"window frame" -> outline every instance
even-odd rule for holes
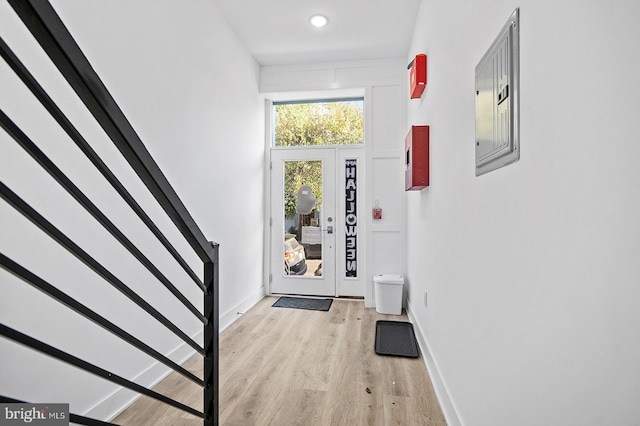
[[[364,146],[366,139],[366,132],[365,128],[366,124],[365,109],[365,97],[362,95],[358,96],[352,96],[303,99],[293,100],[271,101],[270,111],[271,121],[270,147],[277,149],[306,149],[327,147]],[[363,123],[362,142],[354,144],[329,144],[317,145],[295,146],[285,146],[276,144],[276,107],[280,105],[310,104],[321,103],[345,103],[348,102],[361,102],[360,108],[362,112]]]

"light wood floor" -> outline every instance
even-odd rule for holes
[[[406,317],[380,315],[373,309],[365,309],[362,300],[335,300],[329,312],[312,311],[270,307],[278,298],[266,297],[220,335],[220,424],[228,426],[271,425],[325,425],[330,426],[373,425],[432,426],[446,424],[433,390],[423,359],[380,356],[374,353],[375,321],[381,319],[407,322]],[[122,425],[201,425],[202,420],[143,396],[113,421]],[[154,389],[202,411],[202,395],[197,386],[177,373],[173,373]],[[201,359],[198,355],[188,362],[185,367],[201,377]]]

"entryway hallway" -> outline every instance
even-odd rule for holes
[[[365,309],[361,300],[335,300],[329,312],[311,311],[271,307],[278,297],[266,297],[220,335],[220,424],[228,426],[271,425],[324,425],[329,426],[350,425],[414,425],[433,426],[446,424],[434,392],[423,358],[382,357],[374,353],[375,324],[377,320],[407,321],[406,314],[398,316],[376,314],[375,309]],[[113,421],[123,425],[151,424],[158,425],[199,425],[200,420],[143,396]],[[154,388],[200,410],[202,402],[198,387],[175,372]],[[201,377],[200,356],[186,363],[190,370]]]

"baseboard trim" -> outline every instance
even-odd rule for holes
[[[103,419],[110,422],[125,409],[138,399],[141,395],[134,392],[123,387],[121,387],[82,415],[97,419]],[[148,388],[153,387],[170,374],[173,370],[162,363],[156,361],[132,380],[132,381]],[[196,353],[194,349],[184,342],[171,352],[166,356],[179,364],[183,364]],[[190,337],[195,341],[202,341],[203,331],[199,331]]]
[[[220,324],[219,328],[220,332],[224,331],[228,327],[240,317],[245,312],[255,305],[257,303],[264,298],[265,294],[264,287],[261,286],[253,292],[253,293],[236,305],[223,314],[220,315]]]
[[[82,415],[97,419],[103,419],[110,422],[134,402],[141,396],[125,388],[121,387]],[[262,286],[249,296],[220,316],[219,331],[221,332],[228,327],[234,322],[245,312],[261,300],[265,294]],[[149,388],[153,387],[169,375],[173,370],[161,363],[156,361],[132,380],[135,382]],[[177,363],[182,364],[197,353],[193,348],[185,343],[183,343],[166,356],[173,360],[178,360]],[[197,342],[202,340],[203,330],[190,337]]]
[[[448,426],[462,426],[462,422],[448,391],[447,387],[440,373],[437,362],[431,352],[423,331],[413,314],[410,304],[407,302],[407,314],[416,331],[416,336],[428,371],[438,400],[446,420]]]

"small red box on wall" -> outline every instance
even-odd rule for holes
[[[405,190],[421,190],[429,185],[429,126],[425,125],[419,126],[412,126],[408,134],[405,139],[405,158],[406,162],[405,179]]]
[[[410,70],[410,95],[411,99],[420,98],[426,86],[427,76],[427,68],[426,70],[427,56],[424,54],[418,54],[409,66]]]

